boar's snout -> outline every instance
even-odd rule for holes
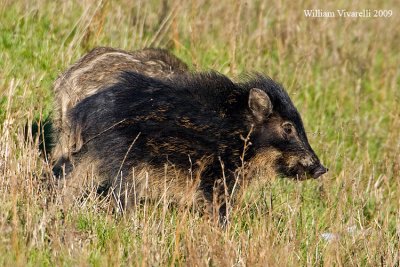
[[[310,174],[314,179],[316,179],[320,177],[320,176],[324,174],[329,170],[321,164],[318,164],[312,168]]]

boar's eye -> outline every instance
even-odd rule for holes
[[[291,135],[294,131],[294,127],[293,127],[292,123],[288,122],[284,122],[282,125],[282,127],[284,131],[287,135]]]

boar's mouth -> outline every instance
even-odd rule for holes
[[[301,180],[305,180],[310,178],[315,179],[317,179],[328,171],[327,167],[326,169],[322,164],[318,164],[316,165],[311,167],[305,170],[304,171],[304,166],[303,168],[301,168],[303,171],[300,172],[301,175],[297,174],[296,177],[297,179]]]
[[[325,174],[328,170],[327,168],[320,164],[318,165],[311,170],[310,174],[312,177],[312,178],[316,179],[320,177],[321,175]]]
[[[299,164],[292,168],[278,167],[278,172],[279,172],[285,176],[291,178],[293,178],[297,180],[306,180],[311,178],[313,179],[317,179],[328,171],[328,169],[321,164],[319,163],[312,166],[306,167]]]

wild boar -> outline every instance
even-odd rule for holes
[[[69,112],[68,118],[73,129],[79,129],[82,140],[82,149],[72,155],[74,169],[68,176],[72,184],[79,185],[86,174],[85,168],[93,164],[96,174],[99,191],[111,191],[121,207],[127,209],[143,197],[156,198],[167,196],[178,203],[192,202],[215,208],[223,219],[226,211],[225,203],[235,190],[244,184],[253,182],[256,178],[252,176],[252,169],[258,166],[268,169],[271,175],[280,175],[296,179],[317,178],[327,171],[309,144],[301,117],[285,90],[271,79],[257,74],[245,82],[235,83],[225,76],[214,72],[202,73],[187,73],[164,80],[155,79],[135,72],[125,72],[119,77],[118,82],[101,91],[82,100]]]

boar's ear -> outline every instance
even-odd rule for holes
[[[250,90],[248,102],[249,107],[253,114],[257,119],[257,120],[261,120],[267,117],[272,113],[273,107],[270,99],[266,93],[262,90],[255,88],[253,88]]]

